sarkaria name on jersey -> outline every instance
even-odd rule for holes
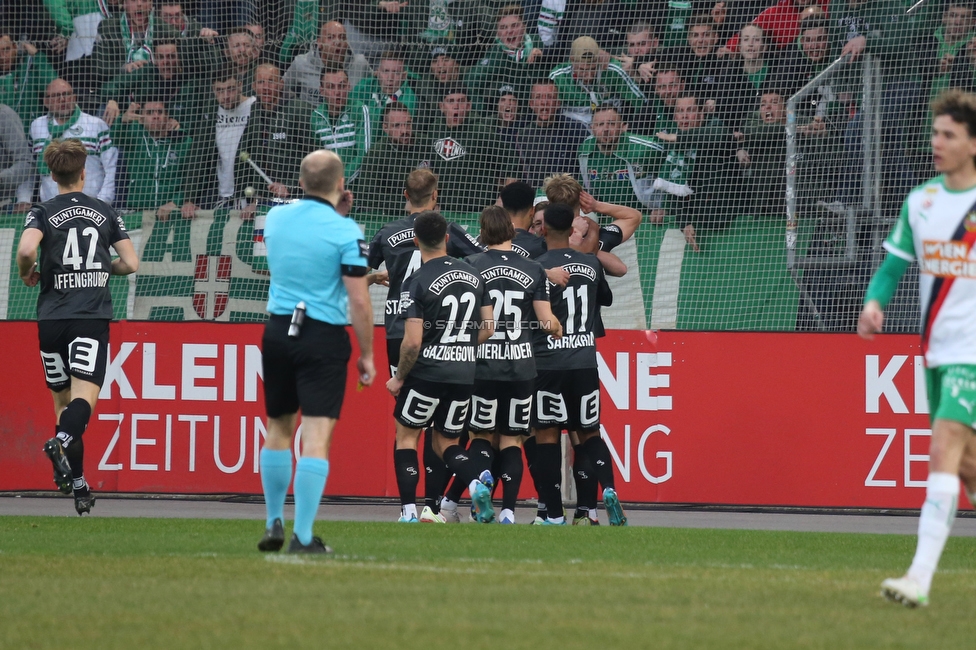
[[[471,273],[461,270],[453,270],[445,273],[432,282],[429,289],[434,294],[439,295],[450,285],[459,282],[465,283],[476,288],[479,286],[479,278]]]
[[[487,284],[495,280],[502,279],[506,279],[514,281],[524,288],[528,288],[533,283],[533,278],[526,273],[514,267],[499,265],[500,266],[491,267],[481,272],[482,277]]]
[[[78,218],[87,219],[100,226],[105,222],[106,217],[94,209],[82,206],[73,206],[65,209],[57,213],[49,218],[49,222],[54,228],[58,228],[64,223],[70,220]]]
[[[591,332],[581,334],[565,335],[561,338],[555,340],[551,335],[547,336],[547,345],[549,350],[568,349],[577,349],[595,346],[595,341],[594,334]]]
[[[518,344],[490,342],[486,342],[479,346],[477,352],[477,358],[480,360],[518,360],[529,359],[533,357],[533,351],[531,342],[522,343]]]
[[[967,242],[959,241],[923,241],[923,258],[921,262],[921,272],[941,277],[976,278],[976,259],[972,258],[976,251]]]
[[[476,351],[474,347],[468,346],[433,345],[424,349],[422,353],[423,358],[441,361],[468,362],[476,362]]]
[[[106,286],[111,273],[105,272],[88,271],[90,272],[63,273],[54,275],[54,290],[88,288],[102,288]]]

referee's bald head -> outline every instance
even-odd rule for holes
[[[301,161],[299,181],[304,190],[309,194],[324,197],[344,188],[344,168],[343,163],[339,156],[330,150],[314,150]]]

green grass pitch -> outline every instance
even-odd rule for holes
[[[444,526],[377,523],[318,522],[315,531],[338,551],[333,559],[314,559],[256,552],[261,521],[0,517],[0,648],[118,649],[167,648],[432,648],[466,649],[553,648],[973,648],[976,644],[976,538],[950,538],[927,609],[909,610],[878,597],[880,580],[903,572],[916,542],[911,536],[641,528],[558,528],[468,525]]]

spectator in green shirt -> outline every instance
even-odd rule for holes
[[[499,86],[508,85],[513,87],[519,100],[526,101],[528,94],[527,84],[540,73],[539,66],[542,60],[542,53],[541,45],[537,38],[527,32],[523,19],[523,8],[517,4],[508,4],[499,11],[496,28],[496,39],[480,61],[470,69],[465,77],[466,84],[474,95],[476,109],[483,112],[490,109],[494,99],[493,93]]]
[[[32,44],[25,42],[15,42],[13,34],[0,29],[0,104],[5,104],[19,116],[26,134],[32,121],[46,112],[40,100],[48,84],[55,79],[56,75],[45,54],[40,52]]]
[[[141,104],[133,102],[112,129],[112,138],[125,157],[128,180],[127,208],[135,210],[154,210],[160,220],[166,221],[174,211],[178,211],[183,202],[183,179],[187,169],[187,160],[191,139],[168,114],[166,103],[152,97]]]
[[[640,110],[644,105],[646,98],[635,83],[621,67],[619,62],[602,52],[594,38],[583,36],[576,39],[573,43],[570,55],[570,61],[553,69],[549,76],[557,85],[563,113],[566,117],[580,121],[588,125],[592,119],[593,111],[603,100],[614,96],[623,100],[633,112]]]
[[[146,96],[152,96],[166,102],[169,116],[179,123],[181,129],[192,137],[196,132],[210,95],[210,90],[202,79],[186,72],[183,65],[184,55],[176,40],[164,40],[158,42],[155,48],[154,64],[144,66],[132,74],[118,76],[110,83],[105,84],[102,89],[102,99],[105,103],[104,120],[111,126],[121,112],[120,107],[127,107],[130,102],[139,101]]]
[[[638,209],[647,208],[651,210],[651,223],[659,223],[663,218],[660,209],[661,196],[651,188],[663,158],[664,149],[657,139],[641,137],[629,132],[627,123],[622,116],[623,110],[619,102],[611,99],[602,103],[593,114],[591,127],[593,134],[584,141],[579,150],[579,168],[584,187],[599,201],[626,206]]]
[[[156,45],[160,39],[174,40],[179,37],[178,33],[164,21],[159,18],[153,10],[152,0],[124,0],[122,6],[124,10],[121,14],[105,20],[99,25],[98,36],[92,55],[94,61],[96,88],[120,75],[129,75],[152,62]]]
[[[374,121],[380,123],[385,105],[395,101],[405,105],[412,115],[416,114],[417,98],[409,83],[404,57],[399,51],[387,50],[381,57],[373,76],[365,78],[354,87],[349,100],[354,104],[363,104],[369,107]]]
[[[731,142],[727,130],[716,120],[707,123],[703,104],[695,93],[687,91],[676,100],[675,111],[676,134],[659,134],[660,138],[671,144],[654,186],[670,195],[665,203],[666,213],[674,217],[689,243],[697,253],[699,249],[697,240],[703,229],[718,229],[726,226],[734,214],[727,175]]]
[[[942,24],[934,33],[934,38],[937,49],[935,59],[937,69],[931,83],[930,99],[934,99],[942,92],[950,87],[951,74],[956,56],[965,57],[964,49],[974,37],[973,6],[964,0],[949,0],[943,14]]]
[[[350,101],[348,77],[345,71],[324,71],[321,77],[321,95],[324,100],[313,112],[311,116],[312,133],[321,148],[331,150],[338,154],[343,160],[347,184],[351,183],[357,179],[363,158],[371,148],[373,137],[373,125],[372,114],[366,103]]]

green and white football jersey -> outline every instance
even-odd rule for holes
[[[976,364],[976,249],[973,245],[976,239],[976,187],[961,191],[950,190],[945,185],[943,176],[939,176],[912,190],[904,202],[900,216],[883,246],[891,253],[908,261],[917,261],[919,265],[923,346],[927,367],[935,367],[950,364]]]

